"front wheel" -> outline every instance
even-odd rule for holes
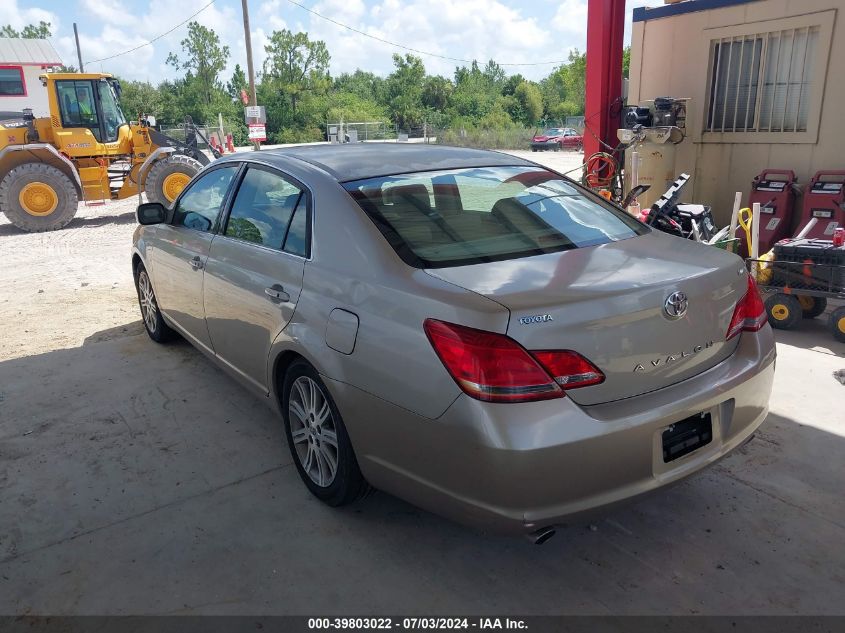
[[[282,393],[282,407],[288,444],[295,464],[301,478],[311,493],[330,506],[340,506],[348,504],[362,497],[371,489],[363,477],[339,411],[322,380],[312,366],[302,359],[293,363],[286,373]]]
[[[173,338],[176,333],[166,323],[163,318],[157,302],[150,278],[144,266],[140,264],[136,274],[136,287],[140,309],[145,328],[150,338],[157,343],[163,343]]]
[[[21,230],[32,232],[52,231],[63,228],[74,218],[78,207],[78,194],[75,185],[67,175],[54,166],[39,162],[22,164],[10,170],[0,182],[0,211],[4,212],[11,223]]]

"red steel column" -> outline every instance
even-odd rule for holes
[[[597,151],[610,151],[599,140],[611,147],[617,146],[616,131],[620,124],[622,77],[622,66],[625,8],[625,0],[588,0],[587,48],[586,53],[586,81],[584,151],[585,159]]]

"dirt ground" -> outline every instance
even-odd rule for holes
[[[590,525],[570,525],[540,548],[519,539],[494,537],[463,528],[379,492],[351,509],[331,510],[310,497],[293,468],[278,418],[184,342],[161,347],[148,340],[140,323],[129,264],[135,200],[93,208],[84,208],[66,230],[44,234],[23,234],[0,218],[0,614],[375,614],[380,613],[611,614],[845,614],[845,504],[841,503],[845,482],[845,387],[833,379],[832,371],[845,368],[845,345],[833,342],[819,319],[778,335],[779,358],[770,416],[753,442],[713,468]],[[564,170],[578,165],[580,154],[524,154]]]

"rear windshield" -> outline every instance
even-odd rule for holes
[[[558,174],[533,166],[472,168],[405,174],[348,182],[343,185],[376,225],[403,260],[410,265],[422,268],[439,268],[510,259],[598,245],[629,238],[648,232],[646,227],[623,212],[590,196]]]

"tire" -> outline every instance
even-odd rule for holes
[[[313,367],[304,360],[297,360],[289,368],[285,375],[282,392],[282,409],[288,445],[299,475],[311,493],[326,504],[335,507],[349,504],[365,496],[372,489],[361,474],[356,457],[338,409],[325,385]]]
[[[154,163],[147,174],[144,188],[148,201],[161,203],[165,206],[169,206],[187,184],[190,179],[202,169],[202,164],[194,158],[181,154],[171,154],[170,156]]]
[[[775,328],[780,329],[792,329],[796,327],[803,317],[803,311],[800,302],[796,296],[782,293],[778,293],[769,297],[765,302],[766,307],[770,324]]]
[[[845,306],[842,306],[835,309],[831,314],[828,321],[828,326],[831,333],[836,340],[845,344]]]
[[[553,151],[558,152],[562,150],[563,149],[563,145],[562,142],[558,142],[555,146]]]
[[[63,228],[74,218],[78,207],[78,192],[72,180],[60,170],[50,165],[39,162],[21,164],[9,171],[0,183],[0,211],[4,212],[12,224],[23,231],[34,232],[52,231]]]
[[[827,299],[823,297],[814,297],[806,295],[799,295],[798,298],[802,308],[802,314],[803,318],[810,319],[816,318],[824,312],[827,306]]]
[[[158,343],[165,343],[173,339],[176,333],[164,320],[157,302],[149,275],[143,265],[139,265],[135,274],[135,282],[142,319],[146,332],[152,340]]]

